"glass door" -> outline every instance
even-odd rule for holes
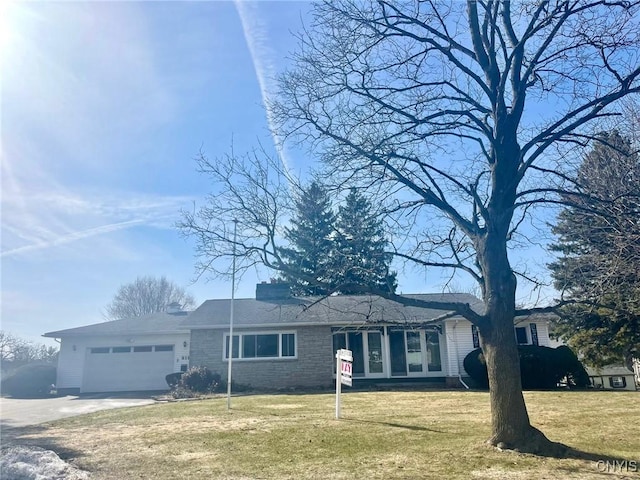
[[[371,331],[361,330],[362,331],[333,332],[333,348],[334,352],[340,349],[347,349],[351,351],[353,358],[352,371],[354,377],[384,377],[382,332],[378,330]],[[335,363],[334,361],[334,375],[335,373]]]
[[[441,354],[440,347],[439,335],[437,331],[427,332],[426,333],[427,357],[428,369],[429,372],[442,372]]]
[[[367,331],[367,356],[368,360],[367,367],[367,376],[378,377],[383,376],[383,360],[382,339],[382,335],[380,331]]]
[[[421,338],[421,331],[406,331],[407,358],[408,370],[410,374],[421,373],[423,372],[423,360]]]
[[[407,376],[406,348],[405,343],[405,332],[401,330],[389,330],[389,341],[391,365],[391,376]]]
[[[438,337],[437,331],[435,334],[435,340],[428,336],[424,330],[393,330],[389,329],[389,341],[391,364],[391,376],[411,376],[418,377],[428,375],[428,372],[435,371],[442,368],[439,366],[440,356]]]
[[[358,332],[348,332],[347,337],[347,348],[352,351],[353,360],[352,371],[354,377],[361,377],[365,376],[365,367],[363,343],[363,334],[359,330]]]

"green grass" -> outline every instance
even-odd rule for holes
[[[604,478],[593,459],[606,457],[637,462],[640,471],[640,392],[529,392],[525,394],[532,422],[552,439],[594,455],[591,460],[544,458],[510,452],[500,452],[484,444],[491,431],[488,393],[459,391],[413,392],[353,392],[343,396],[343,420],[334,420],[335,396],[328,394],[302,395],[258,395],[233,398],[232,411],[227,411],[225,398],[163,404],[136,408],[106,411],[49,424],[43,430],[23,434],[22,441],[47,443],[71,458],[76,465],[92,472],[92,478],[178,478],[183,479],[216,478],[244,479],[249,478],[306,479],[337,478],[386,479],[390,478],[507,479]],[[626,478],[640,478],[640,473],[625,472]]]

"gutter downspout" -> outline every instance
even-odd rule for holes
[[[456,329],[458,324],[458,320],[456,318],[455,323],[453,329],[453,339],[458,370],[458,380],[468,391],[470,388],[463,380],[461,374],[461,367],[459,359],[457,339]]]

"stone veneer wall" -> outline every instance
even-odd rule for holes
[[[297,345],[297,358],[293,359],[282,358],[270,359],[233,360],[232,380],[235,383],[261,389],[305,387],[331,387],[333,383],[333,367],[334,359],[331,330],[329,326],[311,326],[282,330],[287,332],[295,330]],[[202,330],[192,330],[191,337],[190,366],[206,366],[226,379],[228,364],[223,359],[223,339],[228,330],[218,329],[206,329]],[[246,331],[252,333],[261,333],[260,329],[243,330],[237,328],[233,333],[242,333]],[[276,332],[272,328],[264,332]]]

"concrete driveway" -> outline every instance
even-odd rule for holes
[[[144,392],[140,393],[104,394],[56,397],[41,399],[21,399],[0,397],[0,429],[29,426],[62,418],[80,415],[101,410],[137,406],[148,405],[155,402],[150,393]]]

